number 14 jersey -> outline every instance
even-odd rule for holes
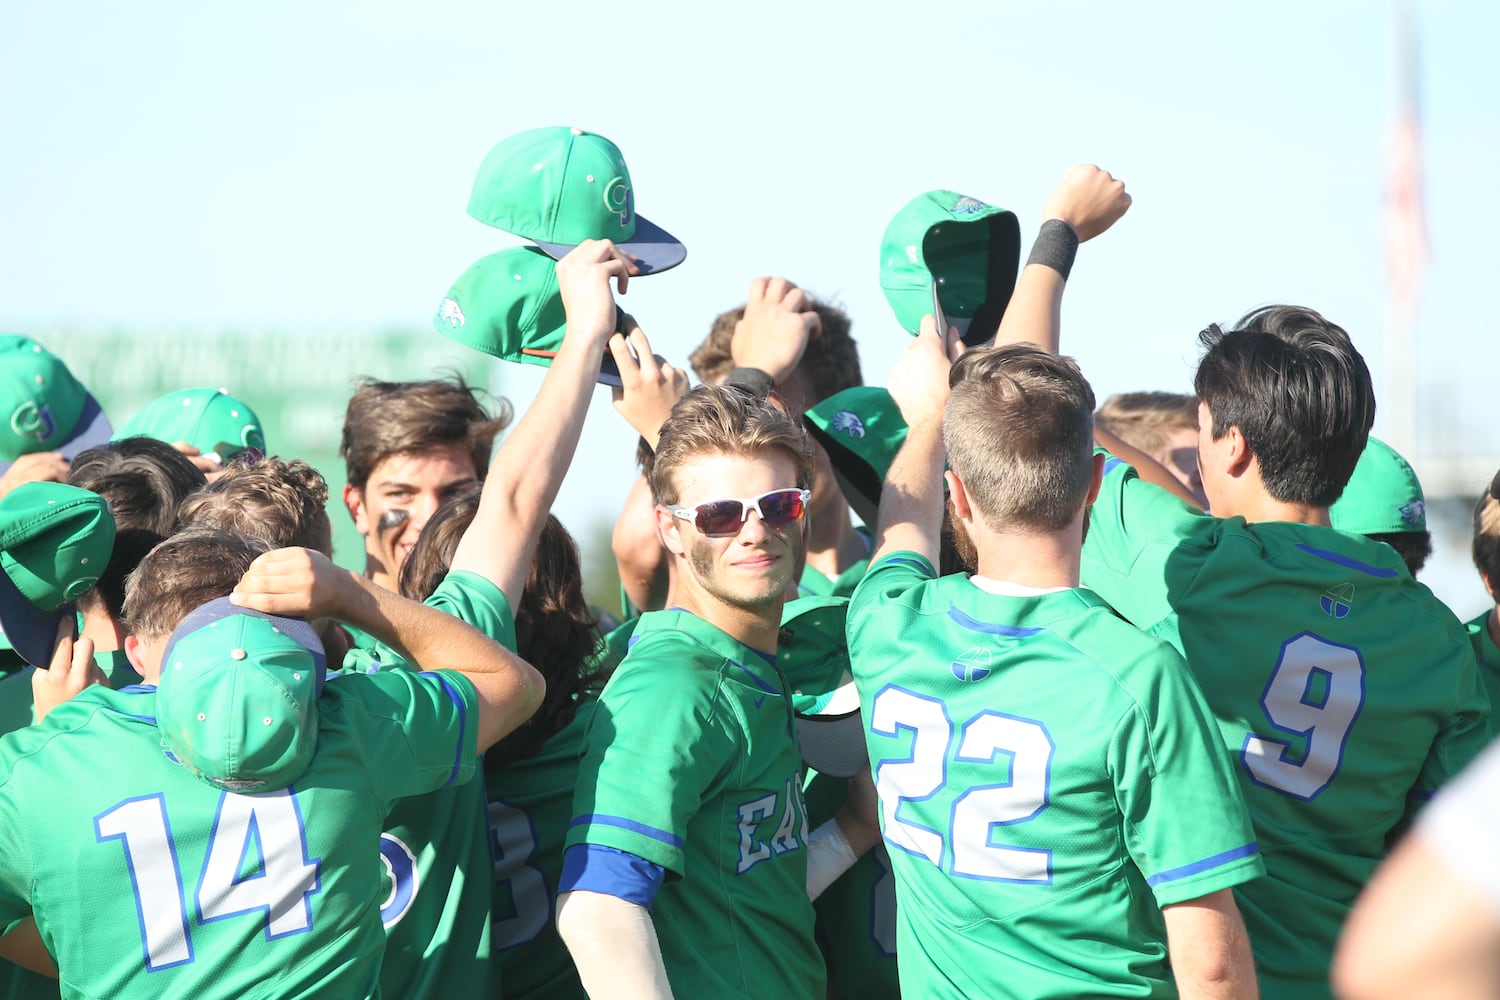
[[[1175,997],[1159,907],[1199,898],[1256,877],[1264,871],[1239,791],[1215,736],[1211,718],[1178,653],[1122,621],[1094,595],[1080,588],[1020,598],[986,593],[961,574],[937,579],[925,558],[898,552],[875,564],[850,601],[847,638],[880,800],[882,830],[897,881],[897,950],[902,994],[925,997],[1059,998],[1121,996]]]

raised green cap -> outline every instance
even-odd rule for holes
[[[207,783],[235,792],[275,791],[292,783],[309,767],[316,749],[318,732],[317,701],[327,669],[323,648],[312,626],[301,619],[282,618],[245,610],[221,598],[194,611],[175,629],[164,651],[156,700],[157,725],[172,756]]]
[[[906,436],[907,425],[894,401],[885,388],[859,386],[846,389],[822,401],[805,413],[805,426],[827,453],[840,487],[850,505],[866,525],[875,526],[883,481]]]
[[[127,421],[114,435],[114,440],[135,436],[146,436],[171,444],[181,441],[192,445],[202,454],[214,453],[226,462],[242,451],[252,448],[264,453],[267,449],[261,421],[248,405],[221,388],[192,388],[169,393],[150,402]]]
[[[798,738],[803,761],[818,772],[837,777],[851,777],[867,764],[867,758],[858,695],[851,676],[845,633],[848,599],[839,597],[817,596],[795,599],[784,606],[777,647],[778,667],[786,678],[795,715]]]
[[[620,150],[607,138],[575,128],[547,127],[517,133],[501,140],[481,162],[468,202],[468,213],[477,220],[538,244],[544,252],[558,259],[584,240],[609,239],[635,256],[642,274],[665,270],[682,262],[687,253],[681,242],[635,213],[632,179]]]
[[[1427,530],[1424,494],[1417,476],[1407,461],[1389,445],[1371,436],[1340,498],[1328,510],[1333,528],[1360,534],[1413,533]]]
[[[562,344],[566,322],[553,259],[534,247],[517,247],[483,257],[468,268],[451,287],[433,316],[433,325],[443,335],[463,345],[503,360],[548,366]]]
[[[115,521],[102,497],[89,491],[59,483],[36,482],[20,485],[0,499],[0,608],[0,624],[11,647],[31,665],[48,666],[59,624],[73,613],[72,603],[94,584],[109,562],[115,536]]]
[[[66,458],[109,440],[110,426],[99,405],[59,358],[28,337],[16,334],[0,334],[0,473],[22,455],[44,451],[60,451]]]
[[[901,326],[912,335],[919,333],[922,316],[934,314],[934,285],[948,324],[958,328],[965,344],[975,345],[993,339],[1014,288],[1019,265],[1020,243],[1019,221],[1012,212],[951,191],[941,190],[924,193],[903,206],[888,225],[882,238],[880,285]]]

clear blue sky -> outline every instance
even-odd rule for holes
[[[780,272],[850,309],[869,381],[882,382],[903,342],[876,285],[879,236],[896,207],[923,190],[945,186],[1018,211],[1028,241],[1047,193],[1069,163],[1093,160],[1127,181],[1136,205],[1114,231],[1081,251],[1065,309],[1064,349],[1078,357],[1099,391],[1189,387],[1197,329],[1269,300],[1302,301],[1348,327],[1381,381],[1386,379],[1381,234],[1382,151],[1392,103],[1391,6],[1381,2],[944,3],[901,4],[279,3],[8,3],[0,12],[0,328],[34,333],[66,356],[65,330],[160,327],[425,328],[435,301],[471,260],[515,241],[466,217],[464,206],[477,162],[502,135],[538,125],[575,124],[614,138],[631,164],[639,211],[681,237],[691,251],[682,269],[635,283],[626,300],[667,356],[682,360],[718,311],[741,301],[750,276]],[[1500,154],[1499,7],[1447,1],[1419,9],[1427,207],[1433,254],[1418,331],[1423,446],[1443,450],[1468,437],[1500,463],[1485,401],[1500,360],[1488,299],[1500,212],[1493,176]],[[625,480],[631,436],[601,404],[583,446],[593,466]],[[576,524],[596,510],[598,480],[567,485],[558,513]],[[535,390],[536,372],[505,370],[500,386],[522,406]]]

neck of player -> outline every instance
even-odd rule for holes
[[[772,654],[776,652],[780,621],[784,600],[779,598],[773,603],[746,606],[730,603],[714,596],[696,584],[690,573],[683,573],[672,590],[669,607],[679,607],[706,621],[742,644],[763,653]]]
[[[983,577],[1038,589],[1075,588],[1080,585],[1080,564],[1085,512],[1081,511],[1075,520],[1059,531],[993,531],[980,517],[966,522],[977,552],[977,573]]]

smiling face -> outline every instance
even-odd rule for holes
[[[765,612],[778,617],[789,584],[799,571],[806,547],[807,517],[776,528],[765,523],[757,512],[750,511],[734,536],[705,536],[693,524],[658,507],[658,520],[667,549],[686,564],[683,583],[712,602],[739,611]],[[698,456],[683,464],[674,477],[680,504],[687,507],[725,498],[753,498],[775,490],[799,486],[797,462],[778,447],[755,457],[722,453]]]
[[[372,577],[394,590],[394,581],[387,583],[380,577],[397,575],[429,518],[443,502],[478,479],[469,450],[457,445],[436,445],[420,452],[392,455],[377,463],[363,489],[346,487],[345,500],[358,530],[365,538],[367,557]]]

